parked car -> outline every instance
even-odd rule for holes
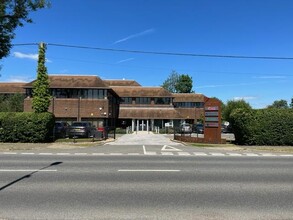
[[[230,125],[226,125],[222,124],[221,127],[221,132],[224,133],[232,133],[232,129]]]
[[[180,126],[180,132],[183,133],[187,133],[191,134],[192,132],[192,126],[190,124],[186,123],[182,124]]]
[[[80,121],[82,122],[73,122],[69,128],[68,129],[68,134],[70,138],[75,137],[92,137],[96,129],[96,127],[91,124],[93,123],[85,121]]]
[[[203,134],[204,132],[204,125],[202,124],[194,124],[193,127],[193,131],[194,133]]]
[[[67,136],[67,132],[69,125],[67,122],[63,121],[56,121],[54,127],[54,133],[55,137],[60,138],[65,138]]]

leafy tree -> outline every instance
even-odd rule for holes
[[[223,119],[229,122],[231,122],[231,114],[235,109],[239,109],[240,108],[248,111],[252,109],[252,108],[249,103],[248,103],[244,100],[229,100],[226,105],[223,111],[222,110],[222,115]]]
[[[172,93],[190,93],[194,92],[192,90],[192,77],[191,77],[187,74],[179,74],[175,71],[173,70],[169,76],[164,82],[162,85],[162,87]]]
[[[277,100],[273,102],[273,104],[268,106],[268,108],[276,108],[285,109],[289,108],[288,105],[287,101],[282,99],[281,100]]]
[[[289,106],[291,107],[289,108],[293,108],[293,98],[291,98],[291,102]]]
[[[190,77],[190,76],[186,74],[182,74],[181,76],[180,74],[178,81],[175,85],[175,90],[176,88],[177,93],[191,93],[193,92],[192,89],[193,84],[192,77]]]
[[[45,7],[49,6],[48,0],[0,0],[0,34],[1,32],[0,39],[0,59],[9,55],[9,52],[11,48],[11,42],[13,38],[14,40],[15,35],[14,31],[19,25],[20,27],[24,26],[24,23],[32,23],[32,21],[29,17],[29,13]]]
[[[47,73],[47,69],[45,65],[45,56],[46,46],[44,43],[40,43],[39,48],[38,68],[37,71],[37,78],[33,85],[33,94],[32,107],[36,113],[38,113],[47,112],[50,104],[50,100],[51,98],[49,88],[49,81]]]
[[[177,82],[178,84],[179,76],[180,76],[177,72],[173,70],[167,79],[163,82],[162,87],[166,89],[167,90],[172,93],[176,93],[176,87],[175,89]]]
[[[21,94],[19,93],[15,93],[17,94],[5,95],[1,94],[0,97],[0,112],[22,112],[23,110],[23,104],[24,96]]]

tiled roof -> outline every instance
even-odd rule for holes
[[[66,75],[49,75],[50,87],[51,88],[106,88],[104,87],[109,88],[108,87],[99,77],[95,76],[78,76],[70,75],[72,76]],[[26,87],[31,88],[33,84],[36,81],[29,82],[31,83],[26,84]]]
[[[134,80],[103,80],[105,84],[111,87],[114,86],[142,86],[139,83]]]
[[[173,98],[174,96],[173,102],[204,102],[204,100],[205,96],[201,94],[189,93],[173,93]]]
[[[170,108],[126,108],[120,107],[119,116],[119,118],[123,118],[125,119],[129,118],[144,119],[180,119],[184,118],[184,117],[180,115],[181,114],[174,109]]]
[[[5,94],[14,93],[25,93],[25,91],[23,87],[26,83],[0,83],[0,93],[4,94],[7,93]]]
[[[172,97],[172,94],[163,88],[161,87],[137,87],[139,86],[127,87],[122,86],[120,87],[112,87],[113,90],[121,97]]]

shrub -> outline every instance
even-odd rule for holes
[[[239,109],[235,109],[231,114],[231,121],[234,131],[235,137],[235,141],[237,144],[248,145],[293,145],[293,109],[269,109],[255,110]]]
[[[51,141],[54,125],[55,119],[53,114],[49,113],[35,113],[26,112],[22,113],[0,113],[0,142],[28,142],[32,143],[43,142],[47,142]]]

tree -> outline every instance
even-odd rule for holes
[[[179,78],[179,74],[175,71],[173,70],[169,76],[164,82],[162,86],[164,88],[170,92],[172,93],[176,93],[176,88],[175,88],[177,83],[178,83]]]
[[[240,108],[246,110],[250,110],[252,109],[249,103],[248,103],[244,100],[229,100],[226,105],[223,111],[222,112],[222,116],[225,121],[231,122],[231,114],[235,109],[239,109]]]
[[[38,113],[47,112],[50,104],[51,95],[50,94],[49,85],[49,81],[47,73],[47,69],[45,65],[45,56],[46,46],[44,43],[40,43],[39,48],[38,66],[37,71],[37,78],[33,85],[33,94],[32,107],[36,113]]]
[[[22,112],[23,110],[23,105],[24,95],[19,93],[15,93],[17,94],[0,94],[0,112]]]
[[[193,87],[192,77],[191,77],[187,74],[179,74],[175,71],[173,70],[169,76],[164,82],[162,86],[164,88],[170,92],[173,93],[192,93],[192,85]]]
[[[14,39],[15,35],[14,31],[19,25],[20,27],[24,26],[24,23],[32,23],[32,20],[28,16],[30,12],[35,11],[42,8],[48,7],[49,3],[45,0],[1,0],[0,3],[0,61],[4,57],[8,56],[12,45],[11,44],[12,39]]]
[[[289,108],[288,104],[286,100],[280,99],[282,100],[277,100],[273,102],[273,104],[268,106],[268,108],[276,108],[285,109]]]
[[[291,98],[291,102],[289,106],[291,107],[289,108],[293,108],[293,98]]]
[[[183,74],[179,76],[179,79],[175,86],[175,88],[178,94],[179,93],[190,93],[194,92],[192,90],[192,85],[193,87],[192,82],[193,84],[192,79],[193,78],[188,75]]]

